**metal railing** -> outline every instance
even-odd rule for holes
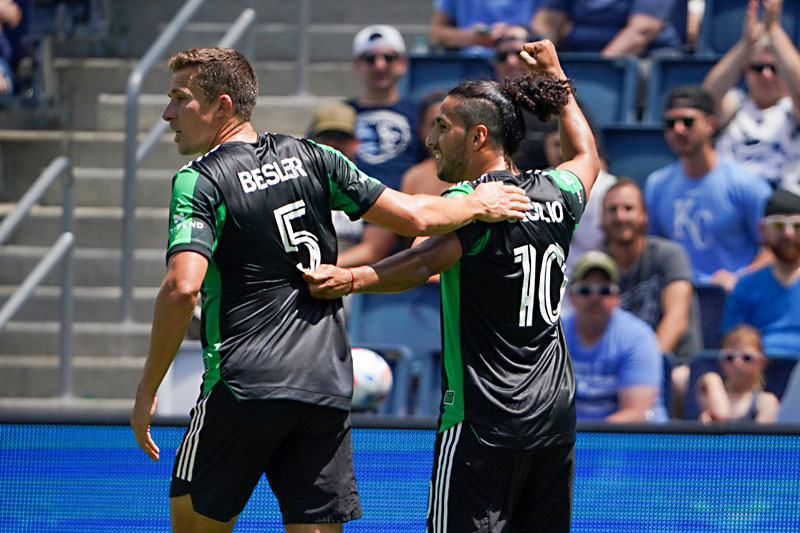
[[[60,155],[48,165],[0,224],[0,245],[2,245],[42,196],[59,177],[64,174],[62,206],[62,232],[56,241],[19,286],[0,310],[0,330],[2,330],[15,313],[19,310],[54,266],[61,262],[60,321],[59,343],[60,357],[60,397],[70,397],[72,392],[72,351],[73,301],[72,297],[74,262],[73,212],[74,208],[72,167],[68,158]]]
[[[144,77],[187,23],[201,6],[205,0],[189,0],[182,7],[152,45],[148,49],[129,76],[127,86],[125,147],[124,152],[123,209],[121,273],[121,321],[130,323],[133,313],[133,304],[132,291],[133,287],[135,206],[135,190],[138,164],[143,160],[169,126],[166,122],[160,121],[153,126],[147,134],[141,144],[137,145],[138,121],[138,99]],[[234,46],[246,33],[255,20],[255,11],[247,6],[230,27],[216,46],[225,48]],[[245,6],[252,5],[252,0],[244,2]]]

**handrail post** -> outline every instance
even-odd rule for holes
[[[133,285],[133,262],[135,215],[135,192],[137,163],[136,158],[136,151],[138,128],[138,98],[144,76],[188,21],[205,1],[203,0],[189,0],[180,9],[137,64],[128,79],[126,94],[126,131],[124,157],[123,210],[123,226],[121,264],[121,287],[120,314],[122,322],[131,322],[133,313],[132,291]]]
[[[296,95],[305,95],[307,92],[307,76],[309,60],[308,27],[310,16],[310,9],[309,0],[298,0],[297,4],[298,9],[296,33],[297,37],[296,91]]]
[[[60,310],[61,319],[59,337],[60,361],[60,393],[62,398],[68,398],[72,396],[72,332],[74,320],[73,314],[74,308],[73,295],[74,273],[74,240],[62,258],[61,273]],[[74,207],[74,177],[71,164],[64,170],[62,217],[62,234],[73,233]]]

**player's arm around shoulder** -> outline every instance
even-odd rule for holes
[[[436,235],[450,232],[475,220],[490,222],[497,222],[512,219],[522,219],[530,208],[530,200],[522,188],[498,182],[480,184],[472,194],[459,197],[443,197],[428,195],[408,195],[388,188],[383,191],[371,208],[364,213],[363,219],[386,228],[405,236]]]

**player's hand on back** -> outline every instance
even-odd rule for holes
[[[314,270],[303,270],[303,276],[308,285],[309,291],[312,296],[319,299],[335,299],[346,295],[351,292],[353,278],[351,273],[348,269],[326,264],[322,264]]]
[[[531,202],[524,190],[518,187],[500,182],[487,182],[479,185],[471,196],[482,204],[484,213],[477,219],[486,222],[497,222],[512,219],[522,220],[531,208]]]

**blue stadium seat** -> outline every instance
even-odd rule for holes
[[[702,283],[694,283],[694,291],[697,296],[699,304],[703,347],[706,349],[714,349],[718,348],[721,337],[720,333],[727,295],[726,290],[719,285]]]
[[[647,91],[643,117],[643,123],[661,123],[663,112],[667,97],[672,89],[678,86],[688,84],[701,85],[705,76],[718,60],[718,56],[711,56],[697,57],[693,56],[677,57],[666,56],[653,58],[647,83]]]
[[[721,373],[718,360],[719,350],[704,350],[692,356],[689,362],[690,371],[689,384],[682,414],[682,419],[696,420],[700,413],[695,394],[695,387],[698,379],[705,373],[711,371]],[[799,359],[795,357],[769,357],[769,363],[765,370],[765,390],[771,392],[781,399],[787,387],[792,371]]]
[[[423,54],[409,54],[409,65],[407,73],[401,80],[399,87],[401,92],[404,96],[418,101],[431,91],[440,90],[449,90],[465,79],[494,79],[493,69],[489,58],[482,56],[466,56],[456,52],[432,52]]]
[[[672,400],[672,372],[679,363],[675,355],[669,352],[663,352],[663,374],[661,386],[664,399],[664,405],[669,413]]]
[[[705,54],[724,54],[739,40],[747,8],[748,0],[706,0],[704,15],[698,42],[698,52]],[[798,21],[800,14],[800,0],[785,0],[781,19],[782,25],[794,42],[798,42],[798,32],[800,28]]]
[[[437,365],[436,360],[441,351],[439,284],[427,283],[413,290],[394,294],[353,294],[348,321],[348,332],[352,346],[369,348],[388,355],[387,359],[393,367],[394,383],[387,408],[392,414],[407,414],[410,401],[409,395],[412,391],[412,381],[417,378],[415,410],[416,414],[436,414],[438,406],[436,375]],[[394,354],[401,356],[395,359]]]
[[[566,53],[559,56],[566,75],[574,79],[579,101],[585,106],[594,123],[598,125],[617,123],[631,123],[635,121],[638,80],[638,60],[632,57],[608,59],[597,54],[581,53]],[[450,89],[464,79],[495,79],[490,58],[482,56],[465,56],[455,52],[434,52],[425,54],[409,54],[409,70],[400,83],[400,89],[403,95],[418,100],[433,90]]]
[[[661,125],[646,124],[610,125],[601,129],[605,154],[609,167],[609,172],[618,176],[626,176],[634,180],[641,186],[651,172],[675,161],[677,158],[670,149],[664,137]]]
[[[574,79],[577,99],[587,111],[594,124],[600,127],[617,123],[628,124],[636,122],[636,106],[638,91],[638,61],[635,57],[605,58],[593,53],[564,53],[559,55],[560,63],[567,76]]]

